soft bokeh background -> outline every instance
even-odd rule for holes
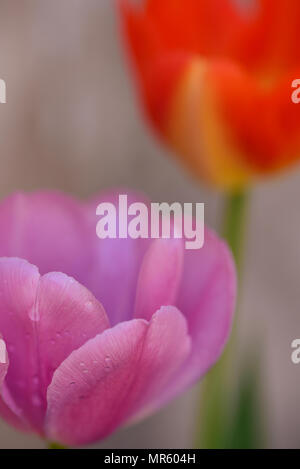
[[[222,197],[214,192],[197,184],[184,172],[151,135],[142,121],[120,43],[113,0],[0,0],[0,77],[7,82],[8,103],[0,106],[0,194],[2,198],[12,191],[45,188],[57,188],[83,197],[110,186],[126,186],[144,191],[155,201],[206,202],[206,223],[218,229],[222,207]],[[300,247],[299,243],[300,223],[299,197],[300,191],[300,170],[254,188],[249,219],[243,293],[240,310],[241,318],[240,343],[241,353],[250,345],[256,349],[259,342],[262,377],[261,397],[263,423],[268,434],[268,447],[300,447],[300,367],[291,363],[291,340],[300,337]],[[190,391],[153,417],[139,425],[119,432],[103,443],[102,447],[121,448],[169,448],[192,447],[195,418],[195,398],[199,392],[197,388]],[[37,438],[19,434],[0,421],[0,448],[42,448],[45,444]]]

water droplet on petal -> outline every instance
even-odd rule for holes
[[[112,367],[112,361],[110,357],[106,357],[105,360],[105,369],[106,371],[110,371]]]
[[[87,310],[91,310],[94,309],[94,306],[92,301],[89,301],[85,303],[85,307]]]
[[[29,312],[29,318],[34,322],[38,322],[40,319],[40,314],[38,308],[37,309],[35,305],[34,305]]]

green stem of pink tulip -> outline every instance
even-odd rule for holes
[[[196,447],[212,449],[223,448],[227,447],[228,436],[232,399],[232,388],[230,387],[231,375],[235,373],[233,368],[236,364],[234,352],[235,351],[237,323],[237,316],[236,316],[231,338],[222,357],[217,364],[209,373],[201,385],[201,401],[199,425],[196,440]],[[239,279],[240,277],[243,251],[243,247],[247,202],[247,194],[244,190],[230,194],[225,201],[224,219],[223,223],[222,236],[225,238],[231,249],[236,262]]]
[[[55,442],[48,442],[48,444],[47,448],[50,449],[67,449],[67,447],[61,445]]]

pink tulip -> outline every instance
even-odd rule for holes
[[[235,271],[232,259],[227,247],[212,231],[206,229],[204,247],[198,251],[184,250],[183,240],[119,239],[98,239],[96,235],[96,207],[102,201],[117,201],[118,193],[102,194],[85,204],[63,194],[51,192],[40,192],[31,194],[16,194],[3,201],[0,208],[0,415],[16,428],[37,433],[47,439],[69,445],[87,444],[103,438],[122,425],[150,414],[204,375],[220,356],[230,332],[235,299]],[[140,197],[130,194],[130,201],[138,201]]]

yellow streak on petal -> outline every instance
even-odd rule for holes
[[[234,144],[218,109],[212,86],[207,79],[207,73],[209,64],[206,60],[195,59],[187,67],[178,85],[169,110],[169,118],[165,130],[165,134],[169,142],[177,153],[180,159],[185,161],[195,175],[202,178],[208,182],[227,189],[236,189],[248,183],[253,175],[244,162],[243,155]]]

